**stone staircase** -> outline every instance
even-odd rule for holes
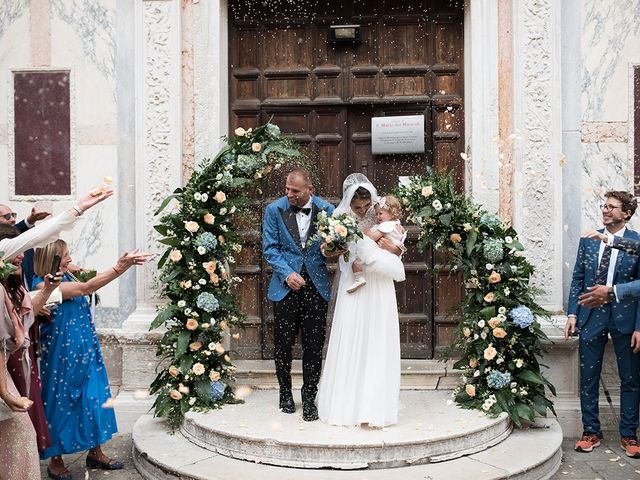
[[[163,421],[146,414],[137,421],[133,430],[133,449],[135,466],[145,479],[252,479],[269,480],[444,479],[549,479],[558,469],[561,458],[562,431],[555,419],[539,419],[530,429],[513,431],[507,416],[491,419],[478,412],[461,409],[451,402],[450,391],[424,387],[417,389],[402,389],[398,424],[384,429],[352,428],[329,426],[319,422],[303,422],[299,408],[294,415],[283,414],[277,408],[277,391],[272,389],[251,390],[244,403],[205,413],[188,412],[180,432],[169,434]],[[299,400],[299,392],[294,392],[294,397]],[[250,375],[261,375],[257,370]]]

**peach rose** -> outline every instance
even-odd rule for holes
[[[463,330],[463,334],[465,337],[469,337],[471,335],[471,331],[468,327],[464,327]]]
[[[473,357],[469,359],[469,366],[472,368],[476,368],[478,364],[478,360],[474,357]]]
[[[219,282],[219,276],[215,273],[211,273],[210,276],[210,282],[215,285],[217,285]]]
[[[211,274],[211,273],[215,272],[217,266],[217,262],[215,260],[211,260],[213,261],[206,262],[202,264],[202,265],[207,273]]]
[[[427,186],[423,187],[421,192],[422,196],[427,197],[433,194],[433,187],[429,185],[430,186]]]
[[[480,286],[479,281],[480,280],[476,277],[473,277],[469,279],[469,282],[470,288],[477,288]]]
[[[182,254],[180,250],[174,249],[170,252],[169,256],[170,260],[174,262],[177,262],[181,260],[182,258]]]
[[[214,199],[219,203],[223,203],[226,199],[226,195],[224,192],[220,191],[219,191],[215,193]]]
[[[177,401],[182,399],[182,394],[176,390],[172,390],[170,393],[170,397],[175,400]]]
[[[203,364],[198,362],[193,365],[192,370],[195,375],[199,376],[205,373],[205,368]]]
[[[498,327],[493,330],[493,336],[497,338],[503,338],[507,335],[506,331],[502,328]]]
[[[454,233],[450,235],[450,241],[455,244],[460,243],[462,239],[462,238],[459,234],[455,233]]]
[[[197,351],[202,347],[202,343],[198,341],[194,342],[192,342],[189,346],[189,348],[193,351]]]
[[[485,295],[484,300],[485,302],[490,303],[494,301],[495,299],[495,295],[493,292],[489,292],[489,293]]]
[[[256,142],[254,142],[251,147],[252,151],[257,153],[261,151],[262,147],[260,143]]]
[[[226,362],[230,362],[231,360],[230,356],[228,355],[224,355],[224,357],[223,357]]]
[[[335,227],[335,232],[343,238],[347,236],[348,232],[347,228],[342,225],[339,225]]]
[[[186,386],[181,383],[180,382],[178,389],[178,391],[182,394],[186,395],[190,393],[190,391],[189,387]]]
[[[488,278],[488,282],[491,284],[493,284],[497,283],[501,281],[501,276],[498,272],[494,271],[492,271]]]
[[[220,330],[226,330],[228,327],[227,321],[223,320],[219,322],[219,326]]]
[[[180,372],[178,368],[177,367],[172,365],[172,366],[169,367],[168,372],[174,378],[178,376]]]
[[[214,349],[218,354],[221,354],[225,352],[225,350],[223,346],[219,343],[216,343]]]
[[[492,317],[488,322],[488,324],[492,329],[497,327],[501,322],[501,319],[497,317]]]
[[[215,216],[210,213],[206,213],[203,217],[204,222],[207,224],[214,224],[215,220]]]
[[[185,227],[189,232],[194,233],[197,231],[198,231],[199,227],[198,223],[194,221],[186,221],[185,223],[184,221]]]
[[[244,128],[240,127],[237,127],[234,132],[236,136],[243,136],[247,133]]]
[[[220,373],[218,371],[212,370],[209,375],[210,380],[214,382],[219,380],[221,377]]]
[[[198,326],[198,321],[193,318],[189,318],[186,323],[186,327],[187,329],[193,331],[194,329],[195,331]]]
[[[225,237],[223,235],[219,235],[218,240],[220,244],[220,245],[224,245],[225,243]]]
[[[494,348],[492,344],[490,344],[484,351],[484,358],[489,361],[493,359],[497,354],[497,350]]]
[[[473,397],[477,394],[476,393],[475,386],[471,384],[467,384],[465,388],[465,390],[468,396]]]

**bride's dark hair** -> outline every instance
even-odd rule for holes
[[[12,274],[1,280],[0,281],[5,288],[13,306],[16,312],[19,312],[25,293],[22,287],[22,275]],[[16,238],[20,233],[15,226],[8,224],[0,224],[0,240],[8,238]]]
[[[353,195],[352,200],[356,200],[371,199],[371,194],[369,190],[361,186],[357,188]]]

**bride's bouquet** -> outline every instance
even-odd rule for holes
[[[356,220],[347,213],[340,214],[335,216],[328,216],[326,211],[322,211],[318,213],[316,223],[316,234],[309,238],[307,245],[311,245],[314,242],[319,240],[325,243],[325,252],[329,253],[339,251],[348,250],[347,244],[350,242],[356,242],[364,236],[359,230]],[[345,254],[345,260],[348,261],[348,251]]]

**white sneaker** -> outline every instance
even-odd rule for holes
[[[367,281],[363,278],[365,277],[357,277],[353,284],[350,285],[347,289],[347,293],[352,293],[359,289],[367,284]]]

